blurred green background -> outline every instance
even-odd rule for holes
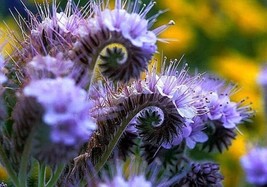
[[[240,91],[232,97],[238,101],[248,97],[248,102],[252,102],[252,106],[256,112],[256,116],[251,123],[243,124],[239,126],[242,133],[240,133],[230,149],[221,155],[216,156],[217,161],[221,163],[222,172],[225,177],[224,185],[227,187],[243,186],[247,186],[244,181],[244,176],[239,164],[239,158],[246,153],[247,149],[253,144],[267,145],[266,137],[266,122],[264,118],[261,90],[256,81],[261,66],[267,59],[267,0],[158,0],[151,14],[153,14],[160,10],[169,10],[160,17],[154,27],[170,22],[168,20],[174,20],[176,24],[160,35],[160,37],[175,40],[169,43],[159,43],[159,57],[163,54],[170,59],[179,59],[184,55],[183,60],[188,63],[193,72],[196,68],[201,72],[211,72],[231,81],[239,83]],[[7,41],[5,31],[6,30],[4,22],[12,29],[16,32],[18,28],[10,15],[8,8],[14,12],[14,6],[23,16],[27,17],[23,7],[19,0],[1,0],[0,13],[0,27],[2,31],[0,34],[0,46]],[[33,0],[22,0],[29,9],[36,12]],[[7,177],[4,170],[0,170],[0,181]],[[5,45],[4,50],[8,52],[12,52],[10,46]],[[66,0],[57,0],[62,5],[66,4]],[[88,1],[80,0],[80,4],[83,5]],[[150,1],[144,0],[144,4]]]

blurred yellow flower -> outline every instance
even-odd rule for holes
[[[220,74],[221,76],[238,84],[242,91],[241,91],[234,95],[235,98],[240,100],[249,97],[249,100],[253,101],[253,107],[257,110],[261,110],[261,104],[259,99],[261,96],[259,92],[259,86],[256,84],[257,78],[259,71],[259,65],[252,59],[244,56],[236,52],[229,52],[211,59],[211,63],[213,70],[214,70]]]
[[[220,1],[220,3],[225,12],[230,18],[236,24],[240,27],[240,31],[243,32],[251,33],[260,32],[266,32],[267,23],[266,20],[267,19],[266,8],[265,8],[258,3],[258,1],[252,0],[245,0],[247,1],[239,0],[234,0],[236,1],[228,0],[223,0],[225,1]]]
[[[222,169],[225,179],[224,186],[239,186],[243,172],[240,166],[240,157],[246,153],[246,145],[250,142],[256,138],[258,139],[265,136],[266,129],[266,125],[264,123],[263,104],[261,100],[262,96],[260,92],[260,89],[256,82],[258,74],[260,70],[259,65],[255,60],[247,57],[234,51],[228,52],[214,58],[211,61],[213,69],[226,79],[231,80],[237,83],[241,90],[232,96],[236,100],[241,100],[247,97],[249,98],[248,100],[253,102],[252,107],[256,112],[256,116],[253,120],[252,128],[254,133],[245,130],[245,125],[240,125],[243,135],[238,135],[236,140],[234,140],[232,145],[229,150],[218,157],[221,164]],[[257,138],[255,135],[257,133]],[[253,137],[249,136],[254,135]]]
[[[168,44],[164,43],[159,43],[158,45],[158,49],[164,49],[163,53],[165,53],[165,48],[166,50],[166,52],[174,54],[175,53],[176,54],[175,57],[180,56],[184,51],[189,49],[193,44],[194,40],[195,41],[194,37],[194,33],[192,32],[191,28],[187,26],[187,25],[180,22],[179,22],[173,26],[170,27],[170,28],[160,35],[160,38],[164,39],[171,40]]]
[[[240,166],[239,160],[246,152],[246,142],[247,138],[243,135],[239,134],[235,140],[232,143],[228,151],[226,151],[218,156],[219,163],[223,163],[220,165],[222,172],[222,173],[225,177],[224,182],[224,186],[229,187],[227,186],[232,187],[239,186],[239,184],[241,177],[242,170]]]
[[[5,168],[0,165],[0,183],[2,181],[6,181],[8,177],[6,170],[4,169]]]

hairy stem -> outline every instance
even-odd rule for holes
[[[35,129],[32,129],[30,134],[27,139],[25,143],[24,149],[22,154],[20,166],[19,170],[19,174],[18,176],[20,185],[27,187],[27,170],[30,159],[30,157],[32,146],[33,138],[35,133]]]
[[[140,110],[135,110],[124,119],[121,123],[120,127],[115,134],[114,138],[112,139],[103,155],[101,155],[100,162],[99,162],[94,166],[97,174],[104,165],[113,151],[119,140],[126,129],[129,123],[132,119],[134,116],[138,114]]]

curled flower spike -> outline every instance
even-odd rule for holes
[[[217,121],[221,123],[224,127],[229,129],[234,128],[239,124],[244,121],[249,120],[252,116],[254,112],[251,110],[250,106],[244,106],[244,101],[237,102],[231,101],[231,95],[236,92],[237,86],[233,84],[228,84],[224,81],[218,78],[210,76],[205,76],[202,83],[198,89],[198,94],[203,97],[204,103],[209,112],[205,115],[202,115],[203,119],[207,117],[210,121]]]
[[[89,19],[95,23],[95,30],[90,32],[89,34],[75,44],[73,58],[75,58],[77,62],[83,64],[90,69],[92,73],[97,62],[101,73],[112,80],[117,81],[128,82],[131,78],[138,79],[141,73],[147,69],[148,62],[156,51],[156,43],[158,39],[157,36],[160,32],[156,32],[149,30],[151,26],[155,21],[158,15],[158,14],[149,18],[146,18],[147,13],[150,11],[154,4],[154,2],[149,3],[145,8],[139,8],[138,1],[134,1],[134,5],[130,2],[125,3],[120,0],[116,0],[116,5],[114,10],[106,9],[102,10],[99,5],[95,5],[93,17]]]
[[[157,74],[154,67],[151,71],[147,72],[146,80],[142,81],[138,81],[134,82],[132,86],[126,88],[124,93],[126,98],[132,95],[145,94],[158,94],[169,99],[173,103],[175,107],[175,111],[179,114],[181,121],[184,125],[181,126],[179,125],[170,126],[166,127],[167,132],[163,136],[167,141],[162,142],[162,146],[166,148],[180,144],[182,140],[182,130],[185,126],[185,122],[191,122],[194,116],[198,115],[203,110],[202,106],[198,105],[198,98],[194,96],[194,86],[199,80],[199,76],[190,76],[187,72],[187,64],[179,72],[178,67],[179,62],[175,61],[171,61],[171,65],[165,68],[165,61],[164,63],[161,74]],[[148,137],[151,139],[158,137],[154,133],[150,134],[151,131],[148,129],[161,129],[157,125],[163,118],[161,113],[155,109],[151,110],[145,110],[145,112],[140,113],[135,121],[135,125],[138,130],[142,135],[147,134],[143,138]],[[164,134],[165,131],[162,129],[159,131]],[[173,129],[170,131],[168,130]],[[171,133],[168,135],[166,134]]]
[[[225,148],[228,149],[232,143],[232,141],[236,138],[237,134],[236,129],[225,128],[221,123],[216,123],[215,121],[215,123],[209,126],[205,129],[205,133],[209,136],[208,142],[207,140],[203,145],[203,149],[206,149],[210,152],[214,150],[218,150],[221,154]]]
[[[254,112],[251,108],[250,104],[245,105],[245,99],[239,102],[235,102],[231,100],[231,95],[235,93],[237,89],[237,86],[233,84],[228,84],[224,81],[214,76],[207,75],[203,77],[203,81],[196,87],[195,92],[207,111],[207,112],[199,116],[202,120],[206,127],[204,131],[209,136],[209,140],[204,143],[204,147],[207,147],[209,151],[212,151],[214,148],[222,152],[224,148],[228,148],[231,144],[232,140],[237,136],[235,131],[238,125],[243,122],[249,120],[253,116]]]
[[[223,180],[223,176],[221,175],[219,171],[220,169],[218,164],[212,163],[207,163],[209,162],[205,163],[192,163],[191,168],[188,172],[185,177],[183,177],[179,183],[176,185],[178,186],[176,187],[185,185],[190,186],[206,187],[207,186],[221,186],[221,181]]]
[[[81,10],[78,9],[72,1],[68,1],[68,2],[64,11],[59,11],[56,4],[56,1],[54,1],[51,9],[50,5],[45,3],[43,6],[37,6],[38,12],[37,16],[32,13],[29,9],[25,8],[30,20],[29,22],[25,22],[20,14],[17,20],[18,25],[21,29],[24,41],[19,41],[16,39],[14,46],[17,52],[14,56],[22,62],[27,62],[31,61],[34,56],[39,55],[50,55],[55,57],[57,53],[61,52],[67,55],[72,46],[72,43],[82,36],[87,35],[84,33],[88,33],[88,26]],[[29,31],[25,33],[25,27]],[[17,47],[18,44],[22,46]]]

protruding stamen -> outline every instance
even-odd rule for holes
[[[158,35],[167,29],[171,26],[175,24],[176,23],[172,20],[170,20],[168,24],[163,25],[153,30],[153,32],[157,35]]]
[[[116,0],[115,3],[115,9],[121,9],[121,0]]]
[[[140,12],[140,15],[142,18],[146,18],[145,17],[147,14],[152,8],[156,3],[154,0],[153,2],[151,2],[146,6],[144,6],[144,8],[142,12]]]

